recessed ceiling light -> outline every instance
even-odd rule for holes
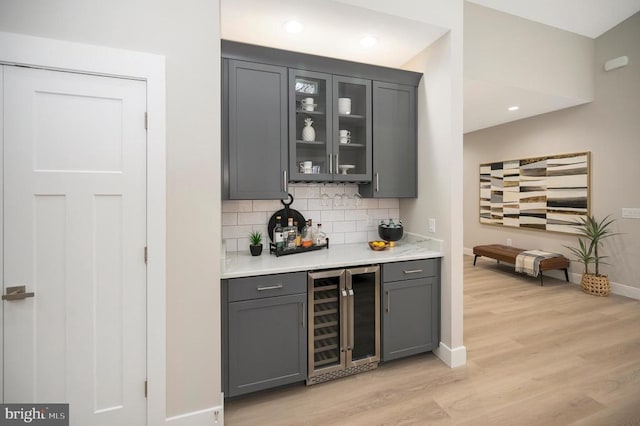
[[[519,110],[519,106],[511,106],[507,108],[509,109],[507,110],[511,111],[515,111]]]
[[[373,46],[377,43],[377,39],[373,36],[369,35],[365,35],[360,41],[361,46],[368,48]]]
[[[298,21],[294,20],[290,20],[285,23],[284,27],[287,32],[292,33],[298,33],[302,32],[303,28],[303,25]]]

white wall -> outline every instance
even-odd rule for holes
[[[464,2],[464,79],[498,82],[502,85],[589,101],[593,99],[594,89],[594,74],[593,69],[594,49],[592,39],[472,3]]]
[[[463,316],[462,295],[463,287],[462,264],[462,190],[460,177],[462,169],[461,104],[458,90],[461,72],[456,51],[456,34],[449,33],[407,63],[404,68],[425,73],[418,90],[418,198],[400,200],[400,212],[408,230],[415,233],[433,236],[444,241],[442,265],[441,320],[441,341],[447,348],[441,347],[437,354],[450,365],[455,366],[466,363],[466,351],[463,345]],[[428,233],[428,221],[432,217],[436,222],[436,233]]]
[[[471,3],[465,1],[464,14],[464,131],[469,132],[586,103],[593,100],[593,78],[594,44],[592,39]],[[507,106],[522,105],[518,111],[507,111]]]
[[[197,0],[178,2],[167,0],[58,0],[54,2],[43,0],[3,0],[0,4],[0,31],[11,32],[166,55],[167,132],[167,415],[171,416],[209,408],[220,405],[220,359],[219,262],[215,261],[220,255],[220,92],[219,1]]]
[[[603,248],[610,265],[602,267],[612,282],[623,285],[612,287],[614,291],[640,298],[640,219],[622,219],[621,212],[622,207],[640,207],[640,168],[638,164],[640,157],[640,12],[595,40],[595,95],[592,103],[466,134],[464,138],[464,178],[465,186],[464,242],[467,249],[479,244],[504,243],[510,237],[515,247],[534,248],[570,254],[564,245],[577,245],[576,237],[557,233],[480,225],[478,217],[479,195],[479,164],[497,161],[573,152],[591,151],[591,211],[599,219],[609,214],[617,220],[613,229],[624,234],[606,241]],[[629,56],[629,66],[608,72],[603,69],[604,62],[622,55]],[[575,262],[571,268],[577,280],[583,269]]]

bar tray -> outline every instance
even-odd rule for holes
[[[305,247],[299,247],[294,250],[286,250],[278,249],[274,243],[269,243],[269,253],[274,254],[278,257],[287,255],[300,253],[319,250],[322,249],[329,249],[329,238],[327,238],[325,245],[318,246],[314,246],[303,248]]]

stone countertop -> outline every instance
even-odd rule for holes
[[[420,259],[439,258],[443,256],[441,251],[442,241],[409,234],[394,246],[381,251],[372,251],[366,243],[332,245],[328,248],[309,252],[300,253],[277,257],[268,253],[268,247],[264,248],[261,256],[252,256],[246,251],[227,253],[222,260],[221,278],[223,279],[293,272],[345,267]]]

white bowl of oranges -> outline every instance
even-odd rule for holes
[[[374,241],[370,241],[368,242],[369,246],[372,250],[378,251],[385,250],[388,246],[389,248],[389,243],[386,241],[381,240],[378,240]]]

